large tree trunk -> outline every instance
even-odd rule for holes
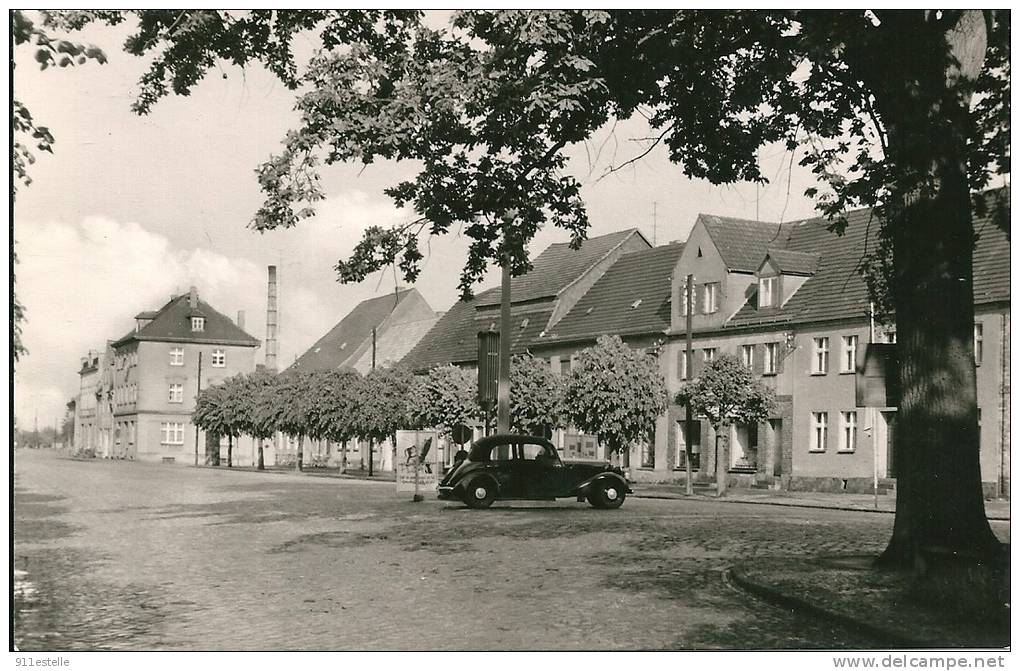
[[[341,474],[347,474],[347,441],[345,440],[341,442],[340,471]]]
[[[264,439],[260,437],[257,441],[257,470],[265,470],[264,459]]]
[[[883,565],[913,567],[923,561],[922,553],[932,550],[990,557],[1000,548],[985,516],[980,473],[975,364],[973,353],[973,233],[965,158],[969,95],[965,88],[967,79],[978,75],[985,48],[984,24],[980,12],[965,12],[954,32],[937,33],[928,19],[916,28],[916,35],[901,35],[902,47],[887,55],[885,77],[892,81],[877,99],[888,131],[888,155],[902,177],[887,208],[895,264],[891,290],[895,311],[901,394],[893,445],[897,483],[897,510],[892,539],[879,561]],[[949,64],[929,54],[938,52],[940,40],[945,40],[953,57]]]
[[[230,468],[232,467],[233,438],[231,434],[228,434],[228,440],[227,463],[227,467]]]
[[[303,448],[304,436],[299,434],[297,444],[295,459],[295,470],[299,472],[303,470]]]

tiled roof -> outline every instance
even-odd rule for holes
[[[555,296],[579,277],[593,265],[632,235],[641,235],[636,229],[628,229],[585,240],[578,250],[570,249],[569,243],[556,243],[551,245],[533,260],[531,269],[527,274],[511,279],[511,300],[516,303]],[[478,295],[476,305],[488,305],[500,303],[500,294],[497,290],[493,295]]]
[[[350,360],[358,351],[359,347],[370,337],[373,329],[378,327],[381,323],[412,290],[405,290],[365,300],[360,303],[327,333],[315,343],[290,366],[289,370],[311,370],[334,369],[353,364]]]
[[[730,327],[744,327],[758,324],[820,321],[867,315],[869,308],[869,297],[866,285],[859,272],[860,263],[866,252],[875,249],[879,221],[872,218],[869,208],[847,213],[848,226],[841,237],[827,230],[829,223],[824,217],[792,223],[786,250],[805,253],[821,253],[816,274],[807,279],[791,298],[781,308],[757,310],[752,301],[748,301],[725,326]],[[1009,241],[1005,233],[988,217],[974,219],[974,229],[979,236],[974,253],[974,298],[976,304],[1009,300]]]
[[[490,289],[469,300],[460,300],[449,309],[400,362],[417,371],[453,362],[464,356],[465,351],[475,348],[475,354],[470,355],[469,360],[477,357],[476,332],[474,321],[474,314],[478,300],[490,294],[499,294],[499,289]]]
[[[778,224],[704,214],[699,214],[698,221],[704,224],[728,269],[732,271],[753,273],[757,271],[764,256],[764,250],[773,247],[782,248],[790,228],[790,224]]]
[[[812,275],[817,271],[819,259],[821,255],[817,253],[801,252],[775,248],[770,248],[767,252],[768,257],[782,274],[805,275]]]
[[[198,307],[205,318],[204,330],[200,332],[191,331],[190,315],[195,311],[189,306],[189,295],[185,294],[172,299],[151,317],[152,321],[137,331],[131,331],[113,344],[119,346],[131,340],[152,341],[184,342],[233,345],[255,347],[259,345],[259,340],[248,334],[234,323],[231,319],[220,313],[207,303],[198,299]]]
[[[670,327],[670,307],[671,277],[675,266],[684,248],[684,244],[672,244],[623,254],[577,303],[539,342],[598,335],[631,332],[662,332]]]

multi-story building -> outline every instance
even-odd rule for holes
[[[815,489],[870,491],[876,478],[887,488],[895,477],[891,450],[896,408],[857,408],[854,373],[869,341],[895,342],[895,325],[875,323],[859,263],[878,239],[868,210],[849,212],[846,233],[840,237],[828,230],[829,221],[818,218],[779,224],[700,214],[685,243],[652,248],[642,239],[612,255],[597,270],[584,246],[571,261],[586,268],[585,281],[573,283],[570,300],[544,306],[519,287],[561,284],[560,264],[540,263],[552,248],[536,258],[532,272],[516,280],[512,289],[513,349],[546,358],[555,371],[568,372],[574,354],[603,334],[619,334],[630,346],[657,351],[670,398],[710,360],[726,352],[737,356],[778,394],[778,411],[763,424],[730,427],[728,466],[736,484]],[[974,226],[979,235],[974,252],[975,345],[980,426],[982,478],[988,495],[1009,493],[1009,240],[989,218],[977,218]],[[651,481],[683,479],[687,441],[691,443],[696,479],[714,478],[716,438],[707,421],[697,418],[690,436],[685,432],[684,409],[670,402],[649,445],[633,445],[629,457],[632,479]],[[498,325],[498,290],[488,290],[472,301],[457,303],[404,360],[419,370],[449,362],[471,368],[476,365],[475,332]],[[569,456],[605,456],[593,438],[564,430],[556,438]],[[687,360],[687,310],[691,310],[693,356]],[[601,236],[584,244],[606,245],[613,236]],[[694,292],[687,296],[687,276],[693,277]]]
[[[111,344],[112,356],[109,364],[113,413],[112,454],[130,459],[171,461],[191,463],[203,442],[191,421],[198,390],[236,374],[252,372],[255,367],[255,349],[261,344],[240,326],[199,299],[197,290],[193,286],[188,294],[174,297],[159,310],[142,312],[137,315],[135,329]]]

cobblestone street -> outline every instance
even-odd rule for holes
[[[108,461],[73,461],[39,451],[18,450],[15,457],[15,642],[21,650],[95,649],[184,650],[664,649],[867,648],[877,643],[850,629],[785,611],[752,598],[724,580],[724,570],[739,558],[878,553],[888,538],[893,520],[890,515],[697,501],[629,499],[619,511],[599,511],[575,502],[501,504],[482,512],[435,500],[434,494],[418,505],[395,493],[393,484]]]

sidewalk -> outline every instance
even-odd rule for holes
[[[716,499],[714,488],[695,485],[693,497],[700,501],[708,499],[724,503],[735,503],[794,506],[808,508],[820,508],[879,513],[895,513],[895,493],[879,494],[877,498],[872,494],[826,493],[820,492],[794,492],[778,490],[735,488],[728,489],[723,497]],[[632,483],[634,492],[631,496],[638,498],[669,499],[686,499],[683,484],[654,484]],[[987,519],[1005,521],[1010,521],[1010,502],[1006,500],[985,500]]]

